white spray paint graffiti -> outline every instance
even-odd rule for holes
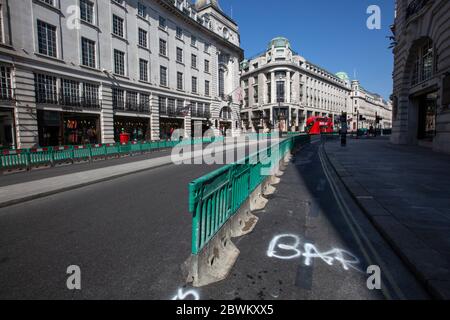
[[[173,300],[186,300],[187,297],[191,297],[194,300],[200,300],[200,297],[198,293],[194,290],[189,290],[185,292],[180,288],[177,293],[172,299]]]
[[[333,265],[335,261],[341,264],[344,270],[348,270],[351,268],[361,272],[361,271],[357,266],[360,262],[358,258],[348,251],[337,248],[324,252],[319,251],[316,246],[310,243],[305,243],[303,246],[303,253],[301,250],[301,240],[297,235],[287,234],[282,234],[274,237],[270,243],[267,253],[267,256],[271,258],[275,258],[283,260],[290,260],[300,258],[305,258],[304,262],[306,266],[310,266],[313,259],[320,259],[327,264],[331,266]]]

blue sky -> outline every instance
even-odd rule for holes
[[[358,79],[367,90],[378,93],[387,99],[392,92],[392,79],[393,57],[386,36],[390,35],[389,25],[393,24],[394,14],[394,0],[219,0],[222,9],[236,20],[240,27],[241,43],[248,58],[264,51],[272,38],[279,36],[284,36],[290,39],[293,49],[308,60],[334,73],[341,71],[346,71],[352,79],[355,72]],[[366,21],[369,16],[366,12],[369,5],[378,5],[381,9],[381,30],[369,30],[366,26]]]

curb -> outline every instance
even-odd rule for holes
[[[424,262],[423,255],[425,252],[434,252],[418,238],[406,227],[397,221],[397,219],[377,201],[375,197],[353,178],[352,174],[345,169],[334,156],[328,154],[325,144],[323,150],[328,161],[350,195],[376,229],[417,279],[432,298],[442,300],[446,300],[450,299],[450,267],[446,261],[442,259],[438,253],[434,254],[428,254],[428,260]]]

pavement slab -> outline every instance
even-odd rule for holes
[[[449,291],[450,267],[450,222],[448,209],[450,205],[450,156],[433,152],[429,149],[416,146],[393,146],[386,138],[360,140],[350,139],[345,149],[336,141],[328,141],[325,145],[326,152],[337,173],[352,195],[374,224],[417,276],[429,289],[435,298],[450,299]],[[374,198],[370,201],[357,198],[360,192],[355,186],[355,180]],[[339,174],[343,165],[354,180],[348,180],[348,176]],[[389,214],[373,214],[383,212],[383,207]]]

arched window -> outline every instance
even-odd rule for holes
[[[222,108],[222,109],[220,113],[220,118],[223,119],[228,119],[226,120],[232,119],[232,111],[230,107],[226,107]]]
[[[422,82],[426,81],[432,77],[434,73],[434,53],[433,44],[431,40],[427,38],[427,41],[417,46],[414,56],[413,66],[411,80],[411,85],[416,85]]]

